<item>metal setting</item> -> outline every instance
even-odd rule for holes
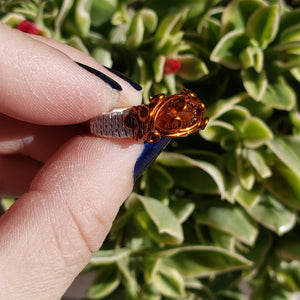
[[[169,137],[177,137],[186,136],[197,131],[199,128],[203,130],[206,126],[209,120],[207,117],[203,118],[202,115],[205,110],[205,106],[202,101],[197,98],[196,94],[188,89],[183,89],[182,93],[172,95],[166,97],[163,93],[149,98],[150,103],[131,107],[114,110],[108,113],[103,114],[91,120],[90,123],[91,133],[97,136],[117,138],[133,138],[137,140],[141,139],[151,143],[159,141],[162,136]]]

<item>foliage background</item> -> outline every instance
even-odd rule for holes
[[[95,254],[86,269],[97,271],[97,276],[88,293],[88,299],[227,299],[246,299],[240,288],[246,285],[252,288],[251,299],[290,299],[292,293],[300,288],[300,241],[298,237],[300,230],[298,212],[300,208],[300,117],[298,108],[300,72],[300,12],[296,4],[277,0],[237,0],[231,1],[209,0],[202,1],[156,0],[133,1],[127,0],[59,0],[39,1],[0,0],[0,20],[15,28],[25,19],[32,21],[42,35],[54,38],[90,54],[102,64],[119,70],[142,85],[144,101],[151,95],[163,92],[167,94],[174,93],[185,87],[192,88],[205,103],[210,121],[206,130],[187,138],[174,140],[138,181],[132,194],[122,208],[102,249]],[[2,205],[8,207],[10,199],[2,199]]]

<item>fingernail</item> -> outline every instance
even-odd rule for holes
[[[4,214],[5,212],[5,211],[1,203],[0,204],[0,216]]]
[[[138,91],[142,90],[142,87],[134,81],[127,77],[123,74],[115,70],[108,67],[104,67],[108,70],[122,79],[129,83],[132,87]]]
[[[145,170],[157,157],[164,149],[169,143],[171,139],[166,137],[162,137],[158,142],[154,143],[149,143],[145,142],[143,150],[136,163],[134,169],[134,181],[136,181],[142,174]]]
[[[83,68],[87,71],[93,74],[104,81],[105,82],[111,86],[111,88],[112,88],[118,91],[122,91],[122,88],[120,84],[119,84],[114,80],[105,74],[91,67],[75,61],[77,65],[78,65]]]

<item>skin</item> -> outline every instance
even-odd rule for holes
[[[126,82],[109,72],[90,57],[72,48],[52,40],[37,36],[28,35],[0,24],[0,194],[19,197],[15,204],[0,218],[0,299],[60,299],[75,278],[89,261],[92,253],[100,248],[120,207],[133,188],[133,168],[143,146],[133,141],[103,139],[90,136],[85,124],[90,118],[116,107],[141,104],[141,95]],[[95,68],[115,79],[123,88],[123,92],[118,92],[96,77],[75,64],[74,60]]]

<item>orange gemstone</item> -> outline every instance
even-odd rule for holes
[[[185,89],[181,94],[177,94],[167,97],[163,98],[159,97],[159,100],[156,104],[151,110],[150,115],[153,121],[154,125],[153,127],[163,136],[176,137],[183,136],[195,132],[198,128],[202,126],[202,114],[205,110],[205,105],[197,98],[195,94]]]
[[[124,125],[128,128],[136,129],[136,139],[146,139],[149,143],[157,142],[162,136],[171,137],[177,137],[184,136],[196,132],[199,128],[203,130],[208,122],[208,118],[203,118],[202,116],[206,106],[197,98],[196,94],[187,89],[183,89],[182,93],[177,94],[166,97],[163,93],[152,97],[151,96],[149,105],[141,105],[133,107],[130,113],[130,119],[124,119]],[[136,119],[135,124],[131,119],[131,118]]]

